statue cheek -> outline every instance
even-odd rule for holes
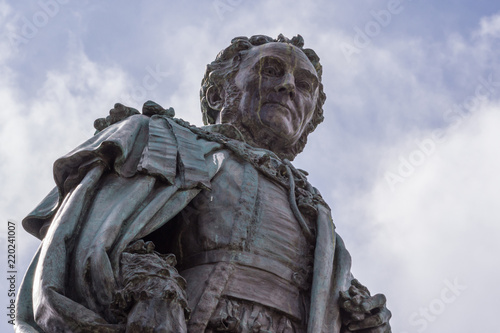
[[[313,115],[316,108],[316,103],[313,101],[315,100],[308,99],[306,103],[304,105],[304,112],[306,113],[306,117],[308,121],[312,118]]]
[[[304,121],[309,118],[309,116],[311,113],[311,105],[307,101],[301,100],[297,105],[298,110],[298,114],[303,118],[300,120],[304,120]]]

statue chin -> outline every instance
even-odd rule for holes
[[[286,149],[286,147],[289,147],[297,142],[299,136],[297,136],[297,130],[292,129],[286,123],[282,122],[277,122],[267,123],[263,122],[260,124],[268,129],[267,140],[266,139],[269,149],[269,150],[276,151]]]
[[[255,134],[250,132],[246,130],[242,130],[243,135],[246,143],[247,143],[254,147],[267,149],[279,155],[290,150],[290,147],[294,145],[296,142],[288,133],[287,129],[279,129],[275,124],[272,131],[270,129],[272,125],[261,123],[261,126],[270,130],[266,131],[265,136],[261,131]],[[286,158],[290,159],[289,157]]]

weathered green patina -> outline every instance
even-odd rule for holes
[[[205,127],[196,127],[174,117],[173,109],[165,109],[151,101],[145,103],[141,113],[117,103],[108,118],[97,119],[95,136],[55,162],[54,175],[57,186],[23,222],[25,229],[43,241],[22,284],[18,300],[16,332],[276,332],[317,333],[357,331],[364,332],[390,332],[389,317],[384,295],[372,296],[350,273],[350,257],[335,229],[329,208],[319,193],[307,180],[306,173],[293,167],[290,161],[304,148],[308,136],[323,119],[322,105],[325,99],[321,83],[321,66],[315,52],[304,48],[300,35],[290,40],[280,35],[277,39],[261,36],[235,38],[208,68],[200,90]]]

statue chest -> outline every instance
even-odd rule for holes
[[[260,173],[248,163],[242,163],[234,159],[226,161],[223,168],[212,181],[212,190],[201,192],[183,213],[182,230],[179,234],[178,243],[181,247],[178,254],[178,260],[181,264],[184,259],[201,252],[224,249],[232,251],[238,251],[247,252],[279,261],[287,265],[302,267],[307,266],[311,260],[311,246],[303,234],[302,230],[291,209],[288,197],[288,191],[280,185],[275,183]]]
[[[290,207],[288,190],[264,176],[250,164],[230,159],[211,182],[212,191],[202,191],[183,212],[177,221],[178,228],[175,252],[181,273],[187,281],[188,288],[187,292],[192,308],[196,307],[206,285],[221,285],[222,295],[241,300],[255,302],[288,314],[298,320],[303,319],[305,299],[310,283],[313,258],[313,247],[305,236]],[[233,266],[232,275],[223,281],[213,277],[217,267]]]

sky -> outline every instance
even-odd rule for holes
[[[21,221],[53,187],[52,162],[92,136],[94,119],[106,116],[116,101],[140,109],[147,99],[176,110],[176,116],[202,126],[198,91],[205,67],[235,37],[262,34],[277,37],[280,32],[290,38],[300,33],[305,39],[305,47],[313,48],[320,57],[327,100],[324,106],[325,120],[310,137],[305,151],[294,160],[295,166],[309,171],[309,179],[331,206],[336,227],[353,257],[353,274],[374,293],[385,293],[391,311],[393,332],[465,333],[497,330],[500,268],[498,262],[500,226],[500,6],[493,0],[432,1],[428,0],[275,1],[215,0],[194,2],[189,0],[136,2],[111,0],[101,2],[66,0],[15,1],[0,0],[0,215],[0,239],[3,273],[8,278],[8,221],[15,223],[16,243],[15,281],[18,286],[40,241],[23,231]],[[13,328],[7,323],[8,283],[0,286],[1,313],[0,331],[7,332]]]

